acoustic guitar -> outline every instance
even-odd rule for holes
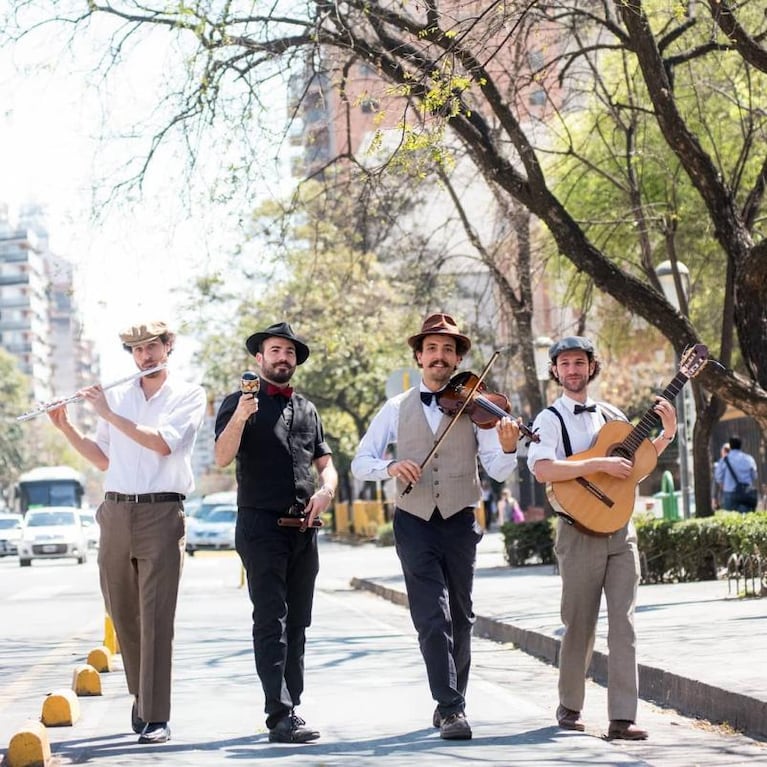
[[[577,525],[597,534],[610,534],[621,528],[629,521],[634,509],[637,486],[657,465],[657,452],[648,437],[651,430],[661,419],[651,407],[635,426],[622,421],[609,421],[599,430],[592,447],[564,460],[580,460],[597,457],[618,456],[632,460],[632,471],[628,478],[621,479],[600,471],[569,480],[547,483],[546,492],[552,507]],[[680,362],[679,371],[660,396],[673,401],[687,380],[697,375],[709,359],[706,345],[698,344],[685,351]]]

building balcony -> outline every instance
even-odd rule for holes
[[[0,286],[13,285],[29,284],[30,281],[29,274],[17,274],[15,275],[0,275]]]
[[[29,319],[21,318],[23,319],[8,319],[0,320],[0,332],[17,331],[31,331],[31,323]]]

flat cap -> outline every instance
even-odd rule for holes
[[[164,335],[174,337],[167,325],[164,321],[154,320],[142,323],[133,325],[122,330],[119,335],[123,345],[130,348],[147,343]]]
[[[580,336],[569,336],[561,339],[552,344],[549,350],[549,358],[553,363],[559,354],[565,351],[576,350],[585,351],[590,358],[594,355],[594,346],[590,339]]]

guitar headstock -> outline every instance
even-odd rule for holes
[[[695,377],[703,368],[708,361],[708,349],[706,345],[702,344],[697,344],[687,348],[683,353],[680,361],[679,370],[689,378]]]

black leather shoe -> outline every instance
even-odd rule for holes
[[[630,740],[644,740],[648,738],[649,732],[637,726],[634,722],[627,720],[611,720],[609,726],[607,736],[609,740],[617,739]]]
[[[432,722],[433,727],[437,728],[441,727],[442,718],[440,713],[438,707],[434,710]]]
[[[137,734],[141,734],[146,726],[146,722],[139,717],[138,712],[138,702],[136,698],[134,698],[131,713],[131,724],[133,732]]]
[[[581,711],[572,710],[562,705],[559,705],[556,712],[556,717],[560,728],[570,730],[581,731],[585,731],[585,724],[581,718]]]
[[[167,722],[151,722],[146,724],[138,740],[139,744],[157,744],[164,743],[170,740],[171,734],[170,729]]]
[[[306,721],[292,712],[279,721],[274,727],[269,730],[269,741],[283,743],[306,743],[320,738],[320,732],[306,725]]]
[[[455,740],[467,740],[472,738],[472,730],[463,712],[456,712],[441,718],[440,729],[440,736],[442,739]]]

